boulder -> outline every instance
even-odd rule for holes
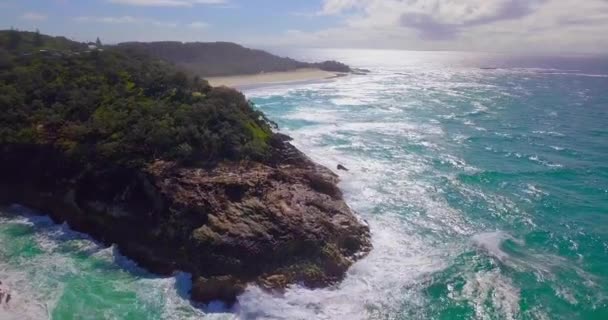
[[[194,300],[201,301],[208,301],[219,300],[230,304],[234,303],[237,296],[245,290],[245,284],[235,277],[227,275],[228,276],[221,276],[208,278],[198,277],[192,281],[193,283],[191,295]]]
[[[338,164],[337,167],[338,170],[347,171],[349,171],[349,169],[348,169],[344,166],[340,164]]]

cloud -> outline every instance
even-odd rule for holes
[[[199,21],[195,21],[197,22],[193,22],[187,25],[190,26],[188,27],[195,29],[203,29],[208,27],[209,25],[207,23]]]
[[[285,35],[286,40],[292,39],[294,43],[306,40],[311,41],[311,46],[321,45],[334,42],[334,46],[345,47],[370,47],[435,50],[518,51],[561,51],[608,52],[608,39],[605,35],[608,28],[608,0],[567,1],[563,0],[324,0],[315,15],[334,16],[338,24],[329,29],[312,31],[303,31],[296,35]],[[365,38],[369,39],[365,46]]]
[[[48,16],[45,14],[34,12],[25,12],[20,18],[24,20],[35,21],[42,21],[47,20]]]
[[[489,6],[483,9],[481,2],[475,6],[471,6],[471,3],[460,3],[460,7],[456,7],[451,4],[443,4],[449,8],[442,7],[439,3],[429,12],[405,12],[399,17],[399,22],[402,26],[417,29],[422,38],[433,39],[447,39],[456,37],[459,32],[463,29],[475,26],[490,24],[503,20],[515,20],[521,18],[534,12],[536,5],[541,1],[527,0],[503,0],[492,3],[489,1],[484,4]],[[441,13],[449,13],[449,15]]]
[[[191,7],[195,5],[226,5],[228,1],[226,0],[108,0],[109,2],[119,4],[137,6],[145,6],[168,7]]]
[[[178,24],[173,22],[169,22],[156,20],[147,18],[143,18],[130,16],[125,16],[113,17],[109,16],[105,17],[82,16],[74,19],[75,21],[80,22],[89,22],[109,24],[128,24],[151,25],[161,27],[165,27],[174,28],[178,26]]]
[[[325,0],[320,14],[330,14],[357,13],[369,24],[406,24],[409,17],[414,21],[411,26],[425,25],[470,26],[491,23],[495,21],[519,18],[531,13],[538,8],[538,5],[546,0],[426,0]]]
[[[324,15],[330,15],[342,13],[349,10],[362,7],[364,6],[365,2],[364,0],[326,0],[323,4],[321,11],[319,11],[319,14]]]

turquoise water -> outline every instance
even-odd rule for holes
[[[188,301],[188,274],[163,279],[145,273],[115,251],[43,218],[33,217],[17,207],[6,209],[0,217],[0,278],[17,292],[12,310],[0,310],[0,317],[73,319],[259,319],[608,319],[608,60],[579,57],[561,58],[516,58],[478,54],[340,50],[336,51],[301,51],[289,55],[311,59],[330,57],[373,71],[368,76],[351,76],[328,82],[248,89],[245,93],[313,159],[332,168],[341,163],[351,170],[340,173],[347,202],[370,224],[375,248],[369,256],[353,266],[344,282],[330,289],[312,290],[294,286],[282,296],[273,296],[251,286],[240,298],[238,306],[228,311],[219,304],[197,309]]]

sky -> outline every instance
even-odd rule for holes
[[[78,41],[91,41],[99,37],[105,42],[173,40],[182,41],[231,41],[255,47],[363,48],[372,49],[439,50],[503,52],[566,53],[608,53],[608,0],[0,0],[0,28],[7,29],[12,27],[22,30],[39,30],[44,34],[63,35]]]

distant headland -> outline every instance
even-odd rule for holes
[[[266,83],[279,83],[328,79],[340,75],[344,75],[353,71],[348,65],[335,61],[327,61],[310,63],[299,61],[286,57],[280,57],[261,50],[247,48],[234,43],[224,42],[214,42],[204,43],[200,42],[186,43],[165,41],[167,42],[134,42],[120,43],[116,47],[120,49],[144,54],[173,63],[178,67],[208,80],[213,85],[225,85],[233,87],[238,87]]]

